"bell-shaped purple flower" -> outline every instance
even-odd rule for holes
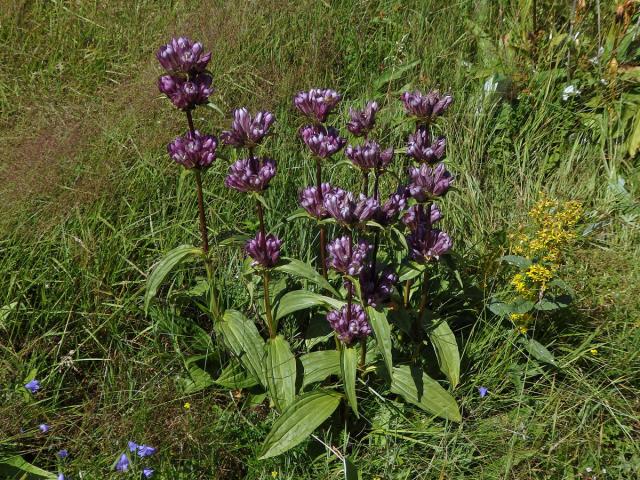
[[[165,94],[176,107],[184,111],[190,111],[198,105],[206,104],[210,95],[214,90],[212,86],[212,77],[205,73],[201,73],[188,80],[181,77],[170,75],[161,76],[158,81],[158,87],[161,93]]]
[[[148,479],[152,477],[154,473],[154,469],[149,467],[145,467],[142,471],[143,476]]]
[[[409,247],[410,257],[415,260],[421,262],[426,262],[432,259],[439,259],[440,256],[448,252],[452,247],[452,241],[448,234],[442,231],[435,229],[419,228],[406,237]]]
[[[432,144],[428,130],[425,128],[419,128],[417,131],[409,136],[407,147],[407,154],[418,161],[432,163],[436,162],[442,159],[445,153],[446,141],[445,137],[441,136],[436,139]]]
[[[49,425],[43,423],[38,426],[39,431],[42,433],[47,433],[50,429]]]
[[[401,97],[405,110],[408,114],[426,122],[430,122],[434,120],[439,116],[443,114],[453,101],[453,97],[449,94],[441,95],[437,90],[431,91],[426,94],[417,90],[413,92],[404,92]]]
[[[271,125],[275,122],[275,117],[272,113],[265,111],[258,112],[253,118],[246,108],[235,109],[233,114],[234,119],[230,130],[222,132],[221,139],[224,144],[236,147],[247,147],[251,148],[257,145],[267,134]]]
[[[361,194],[357,200],[351,192],[337,188],[327,193],[324,197],[324,206],[329,215],[339,223],[343,225],[349,226],[368,221],[376,217],[380,209],[379,204],[374,198],[365,196]]]
[[[422,227],[430,228],[434,224],[440,220],[443,216],[438,206],[434,202],[430,206],[430,214],[427,216],[424,206],[421,204],[417,204],[410,207],[402,217],[402,221],[412,232]]]
[[[139,445],[137,448],[137,455],[142,458],[155,454],[157,450],[156,448],[146,445],[142,444],[144,445]]]
[[[363,300],[366,304],[376,307],[389,301],[394,287],[398,280],[398,277],[390,267],[384,268],[379,274],[374,276],[374,272],[370,266],[366,266],[361,272],[359,278]]]
[[[280,250],[282,242],[279,238],[271,234],[267,234],[265,239],[262,232],[258,232],[255,238],[252,239],[247,242],[245,248],[246,253],[253,259],[252,265],[257,266],[259,265],[265,268],[270,268],[276,265],[280,257]]]
[[[381,207],[376,215],[375,220],[380,224],[384,226],[390,225],[396,221],[399,215],[406,207],[406,198],[404,192],[401,192],[390,195],[389,197]]]
[[[379,104],[374,101],[369,101],[363,110],[358,110],[351,108],[349,109],[350,120],[347,125],[347,128],[353,135],[358,137],[365,136],[374,128],[376,114],[379,109]]]
[[[347,236],[342,236],[334,240],[327,245],[327,251],[329,254],[329,266],[335,270],[343,274],[353,276],[359,275],[365,263],[369,252],[372,248],[366,241],[360,240],[356,245],[352,245],[351,239]]]
[[[332,329],[336,332],[339,339],[346,344],[350,344],[355,340],[365,338],[372,332],[371,327],[368,322],[364,309],[359,304],[352,304],[350,310],[346,305],[339,310],[335,310],[328,313],[326,317]]]
[[[369,140],[362,145],[353,146],[349,145],[345,150],[345,154],[355,165],[364,170],[377,169],[383,169],[387,167],[391,161],[394,153],[393,147],[383,151],[377,142]]]
[[[329,114],[340,101],[342,97],[336,91],[329,89],[312,89],[307,92],[300,92],[295,95],[293,101],[295,107],[304,115],[318,122],[323,123],[326,121]]]
[[[312,216],[318,219],[322,219],[327,217],[328,213],[324,205],[324,198],[334,190],[329,183],[321,183],[321,191],[322,195],[320,195],[316,186],[310,186],[302,190],[299,195],[299,201],[301,206]]]
[[[267,188],[270,181],[276,174],[276,163],[273,159],[267,158],[252,157],[252,158],[241,159],[237,161],[229,167],[228,174],[225,180],[225,185],[241,192],[257,191],[261,191]]]
[[[130,463],[128,456],[124,453],[120,455],[120,457],[115,466],[115,470],[119,472],[124,472],[128,471]]]
[[[33,379],[26,383],[24,386],[30,393],[34,394],[38,391],[40,390],[41,386],[40,381],[36,379]]]
[[[183,136],[177,137],[167,146],[167,150],[171,158],[176,162],[189,169],[194,168],[198,168],[202,169],[210,166],[216,158],[217,139],[211,135],[203,135],[197,130],[192,134],[190,131]]]
[[[453,176],[446,169],[444,164],[440,163],[434,169],[427,164],[423,164],[418,167],[409,167],[410,182],[408,188],[410,195],[419,202],[424,202],[444,195],[449,189],[453,181]]]
[[[56,454],[58,458],[63,459],[67,458],[69,455],[69,453],[67,449],[61,449],[61,450],[56,453],[58,454]]]
[[[168,44],[163,46],[157,51],[156,56],[158,60],[164,69],[172,73],[184,73],[193,75],[205,71],[211,56],[211,52],[204,52],[203,45],[199,42],[192,42],[189,38],[183,37],[178,37],[171,40]]]
[[[305,144],[315,156],[322,158],[328,158],[343,148],[347,140],[341,137],[335,128],[329,127],[308,125],[301,128],[299,134]]]

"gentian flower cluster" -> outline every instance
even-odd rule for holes
[[[438,137],[432,144],[431,137],[426,127],[420,127],[416,132],[410,135],[407,144],[407,155],[420,162],[433,163],[440,160],[444,157],[446,145],[446,139],[442,136]]]
[[[196,130],[192,133],[188,132],[183,136],[177,137],[167,146],[167,150],[171,158],[177,163],[188,169],[195,168],[203,169],[209,167],[216,158],[217,139],[211,135],[204,135]]]
[[[374,101],[369,101],[363,110],[358,110],[350,108],[349,112],[350,120],[347,125],[348,131],[357,137],[367,137],[375,125],[376,114],[379,109],[379,104]]]
[[[354,340],[363,339],[370,335],[371,331],[371,327],[367,319],[365,311],[360,305],[352,304],[353,305],[343,307],[339,310],[335,310],[328,313],[326,318],[332,328],[336,333],[339,339],[347,345],[351,344]]]
[[[327,250],[329,255],[329,265],[335,270],[345,275],[354,276],[358,276],[364,267],[368,254],[372,247],[366,241],[362,240],[355,245],[352,245],[351,237],[343,236],[336,239],[327,246]]]
[[[314,88],[307,92],[300,92],[294,96],[293,102],[295,107],[304,115],[318,123],[323,123],[327,121],[328,116],[340,101],[342,97],[336,91],[329,89],[322,89]]]
[[[382,150],[380,146],[376,141],[368,140],[362,145],[353,146],[349,145],[345,150],[345,154],[353,163],[361,169],[367,171],[377,169],[375,170],[385,169],[390,163],[393,157],[394,152],[393,148]]]
[[[423,164],[418,167],[409,167],[410,182],[408,188],[410,194],[417,202],[426,202],[445,195],[453,182],[453,177],[446,169],[444,164],[440,163],[434,169],[427,164]]]
[[[305,144],[314,155],[319,158],[324,159],[328,158],[342,149],[346,143],[346,139],[340,137],[339,133],[334,127],[327,127],[320,125],[307,125],[300,129],[300,136]]]
[[[233,114],[234,119],[230,130],[223,131],[221,135],[221,140],[225,145],[237,147],[245,147],[252,148],[258,145],[267,134],[271,126],[275,122],[275,117],[272,113],[265,111],[258,112],[255,116],[251,116],[246,108],[235,109]]]
[[[299,203],[311,216],[317,219],[323,219],[327,217],[328,213],[324,205],[324,198],[334,191],[333,187],[328,183],[321,183],[321,194],[319,194],[317,186],[309,186],[302,190],[299,195]]]
[[[359,279],[363,301],[370,306],[377,307],[389,301],[395,285],[398,281],[398,277],[393,270],[389,267],[384,268],[378,275],[369,265],[360,272]]]
[[[404,92],[401,97],[406,113],[425,123],[430,123],[445,112],[453,101],[453,97],[448,94],[442,95],[437,91],[432,91],[425,95],[421,92],[417,90],[413,92]]]
[[[264,268],[269,268],[273,267],[277,264],[280,257],[280,249],[282,242],[279,238],[271,234],[266,235],[266,239],[261,232],[258,232],[255,238],[249,240],[245,246],[245,251],[253,260],[252,265],[256,266],[260,265]]]
[[[268,187],[270,180],[276,175],[276,164],[273,159],[267,158],[250,157],[238,160],[229,167],[228,175],[225,180],[225,185],[240,192],[259,192],[264,190]]]

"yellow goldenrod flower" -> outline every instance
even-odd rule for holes
[[[518,330],[520,334],[524,335],[527,334],[528,330],[527,327],[523,326],[520,326]]]

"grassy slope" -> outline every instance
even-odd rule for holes
[[[302,448],[270,462],[255,462],[255,452],[268,427],[263,410],[237,411],[227,391],[212,389],[188,398],[193,407],[186,413],[175,379],[185,373],[182,358],[190,353],[189,333],[157,315],[149,321],[140,312],[145,273],[161,253],[180,243],[198,242],[191,180],[167,161],[163,145],[184,128],[183,119],[155,94],[152,52],[167,35],[186,32],[214,50],[215,104],[223,113],[238,105],[275,110],[279,133],[264,146],[279,161],[279,171],[266,221],[285,237],[287,254],[309,256],[310,233],[300,224],[284,226],[282,213],[295,209],[295,193],[311,176],[294,134],[298,122],[289,105],[292,92],[315,85],[329,85],[346,94],[340,117],[344,120],[348,106],[374,96],[385,104],[383,138],[399,147],[409,127],[402,123],[397,93],[403,86],[438,87],[454,92],[457,102],[442,127],[449,140],[448,160],[458,176],[458,192],[448,198],[446,226],[454,235],[470,279],[491,276],[505,230],[519,223],[540,189],[562,198],[578,198],[606,226],[576,249],[564,278],[579,292],[575,306],[552,325],[540,326],[539,340],[552,346],[563,368],[530,378],[517,389],[510,380],[514,365],[527,366],[510,328],[482,315],[471,325],[464,318],[455,326],[465,351],[462,385],[455,391],[467,418],[460,427],[433,422],[410,410],[356,443],[351,453],[366,478],[546,478],[558,478],[588,466],[608,469],[612,478],[626,478],[640,463],[634,441],[638,442],[638,301],[632,286],[640,280],[637,264],[628,260],[638,254],[637,231],[622,217],[628,206],[606,185],[621,174],[633,189],[633,170],[613,141],[599,141],[579,127],[575,110],[559,99],[565,77],[536,75],[529,62],[492,46],[508,31],[524,37],[527,19],[514,3],[502,2],[504,9],[440,2],[301,2],[284,10],[276,0],[268,2],[182,4],[161,11],[151,2],[109,2],[109,6],[26,3],[11,22],[3,18],[2,38],[19,47],[19,57],[3,51],[0,84],[3,156],[10,167],[0,171],[5,233],[0,244],[0,305],[20,305],[1,322],[0,384],[8,386],[0,410],[0,449],[22,452],[37,465],[55,469],[53,453],[64,446],[73,452],[67,471],[87,471],[87,478],[101,478],[129,438],[139,438],[162,448],[157,465],[162,478],[266,478],[276,469],[282,478],[340,478],[338,465],[328,456],[311,463]],[[227,162],[222,160],[205,176],[212,233],[217,240],[237,231],[253,231],[252,212],[221,185]],[[518,76],[523,91],[516,102],[493,104],[483,97],[482,82],[497,69]],[[246,295],[238,277],[239,252],[222,247],[217,256],[229,301],[246,302]],[[45,382],[44,401],[26,404],[18,386],[33,368]],[[217,132],[228,120],[214,109],[201,109],[195,121]],[[540,52],[540,71],[565,56],[565,52]],[[421,64],[386,83],[384,75],[417,59]],[[35,433],[35,425],[44,419],[54,428],[46,438]],[[331,177],[344,185],[347,170],[336,166]],[[480,403],[475,387],[486,384],[491,394]],[[196,272],[184,271],[175,284],[187,283]],[[493,282],[486,286],[486,296],[501,284]],[[558,9],[559,25],[570,12]],[[209,329],[206,318],[194,320]],[[587,352],[597,345],[597,358]]]

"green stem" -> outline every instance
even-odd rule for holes
[[[366,359],[367,347],[366,338],[363,338],[360,340],[361,344],[361,352],[359,364],[359,369],[363,371],[365,366]]]
[[[269,273],[266,269],[263,273],[263,286],[264,306],[267,323],[267,327],[269,332],[269,336],[272,340],[276,335],[272,316],[269,290],[269,282],[270,280]]]
[[[326,230],[324,225],[320,225],[319,229],[320,241],[319,250],[320,248],[319,257],[321,265],[321,271],[324,278],[327,279],[328,277],[326,259]],[[322,172],[321,161],[320,157],[315,159],[316,164],[316,168],[315,172],[317,193],[319,203],[322,204],[323,200],[322,187]]]

